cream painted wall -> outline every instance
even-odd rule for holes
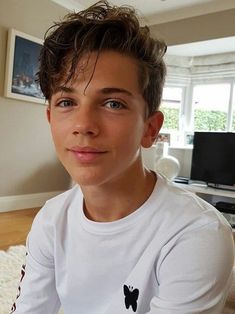
[[[7,37],[7,32],[10,27],[42,39],[47,28],[55,21],[64,16],[68,12],[62,7],[57,5],[49,0],[0,0],[0,196],[6,196],[39,193],[63,190],[67,189],[70,181],[69,177],[64,169],[56,159],[48,125],[46,119],[45,112],[46,106],[44,105],[5,98],[3,94],[4,85],[5,65]]]
[[[172,45],[188,43],[212,39],[227,37],[235,35],[235,9],[223,11],[190,18],[184,19],[167,23],[157,24],[150,27],[152,33],[156,36],[164,39],[168,45]]]

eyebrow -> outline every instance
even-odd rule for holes
[[[56,87],[53,93],[54,94],[61,92],[72,93],[76,92],[75,91],[75,89],[73,88],[68,87],[64,86],[60,86]]]
[[[100,89],[98,92],[105,95],[110,94],[116,93],[125,94],[129,96],[133,96],[133,94],[129,91],[123,88],[113,87],[107,87]],[[71,93],[75,93],[76,91],[77,90],[72,87],[60,86],[59,86],[55,89],[54,94],[55,94],[59,92]]]
[[[101,93],[106,94],[119,93],[123,93],[129,95],[127,96],[132,96],[132,93],[129,91],[125,89],[121,88],[112,87],[109,87],[101,89]]]

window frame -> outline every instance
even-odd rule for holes
[[[170,130],[162,128],[162,131],[165,132],[171,133],[174,132],[182,132],[182,116],[184,116],[184,106],[185,100],[186,86],[179,84],[164,84],[166,85],[162,88],[180,88],[182,90],[181,101],[179,111],[179,130]],[[161,107],[163,107],[163,105],[161,103],[160,110],[161,112]],[[162,101],[164,100],[162,97]]]
[[[190,118],[191,123],[190,128],[192,132],[198,131],[194,129],[194,116],[193,99],[194,89],[196,86],[200,86],[213,85],[227,84],[230,86],[229,91],[229,95],[228,100],[229,98],[228,104],[228,108],[226,117],[226,123],[225,130],[223,131],[217,131],[220,132],[231,132],[231,128],[230,126],[232,119],[232,117],[230,116],[232,108],[231,109],[232,103],[232,92],[231,94],[232,85],[235,84],[235,80],[234,78],[234,82],[229,80],[229,81],[222,80],[206,81],[204,79],[202,83],[199,82],[192,84],[192,90],[191,109],[191,120]],[[203,131],[210,132],[215,132],[213,131],[207,130],[203,130]]]
[[[225,132],[235,132],[232,128],[233,115],[235,115],[235,76],[227,77],[223,77],[223,76],[215,78],[215,79],[207,77],[207,73],[205,73],[204,78],[202,74],[199,78],[195,79],[191,79],[184,82],[177,82],[177,79],[171,80],[169,82],[166,80],[164,87],[178,87],[182,88],[182,98],[181,107],[179,115],[179,131],[172,131],[168,133],[174,133],[178,132],[182,135],[180,136],[185,138],[185,135],[189,133],[194,133],[193,100],[193,91],[194,87],[198,85],[202,85],[221,84],[226,83],[230,85],[230,91],[228,108],[227,115],[227,120]],[[188,147],[185,143],[183,145],[181,140],[176,146],[181,147]],[[162,129],[162,132],[168,132],[168,129]]]

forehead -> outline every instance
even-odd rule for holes
[[[96,84],[111,86],[115,86],[121,88],[127,88],[131,90],[136,93],[140,93],[139,78],[139,74],[138,63],[136,59],[127,55],[123,54],[113,51],[104,51],[99,53],[95,52],[92,52],[83,56],[79,61],[76,67],[74,76],[70,83],[74,84],[79,83],[89,83],[89,85]]]
[[[111,65],[113,66],[108,70],[116,70],[120,68],[125,68],[127,65],[128,69],[130,69],[136,71],[137,69],[137,59],[124,53],[119,52],[111,50],[107,50],[99,52],[95,51],[86,54],[81,57],[78,63],[78,69],[85,70],[89,70],[95,66],[97,68],[102,67],[106,68],[106,66]]]

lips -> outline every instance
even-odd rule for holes
[[[88,163],[93,162],[95,161],[106,153],[107,153],[107,151],[93,147],[80,147],[76,146],[69,149],[68,149],[74,156],[77,160],[84,163]]]

